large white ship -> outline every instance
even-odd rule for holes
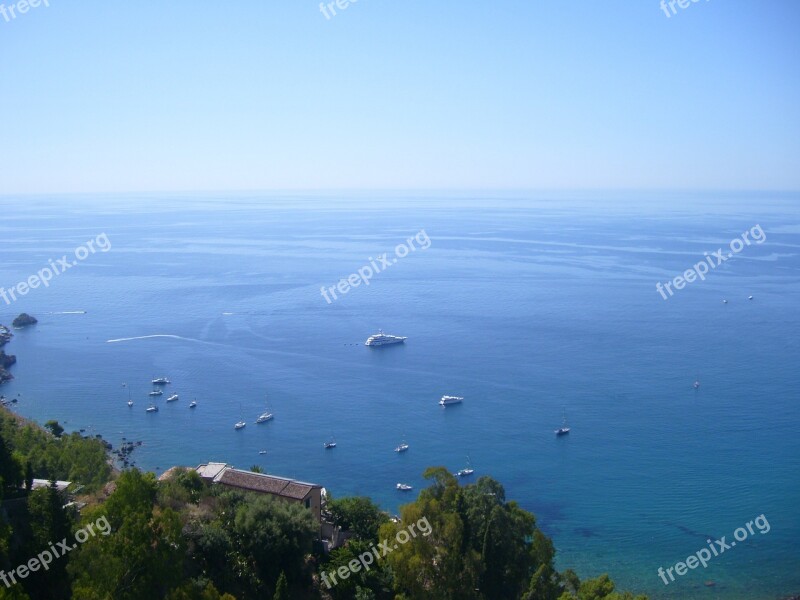
[[[439,402],[440,406],[445,406],[462,403],[463,397],[452,396],[444,395]]]
[[[408,337],[395,336],[387,334],[384,334],[381,329],[377,334],[370,336],[365,343],[366,346],[378,346],[399,343],[403,343]]]

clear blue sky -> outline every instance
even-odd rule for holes
[[[50,7],[39,6],[7,22],[0,15],[0,194],[99,191],[218,190],[310,188],[509,188],[800,189],[800,3],[796,0],[700,0],[667,19],[657,0],[494,0],[360,0],[329,20],[319,11],[319,1],[281,0],[127,2],[50,0]]]

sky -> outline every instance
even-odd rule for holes
[[[0,195],[102,192],[363,189],[532,189],[799,190],[800,181],[800,2],[793,0],[699,0],[666,15],[658,0],[495,0],[362,0],[323,14],[318,0],[277,0],[130,2],[49,0],[20,14],[15,1],[0,2],[0,128]]]

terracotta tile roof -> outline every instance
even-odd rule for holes
[[[290,482],[284,489],[281,494],[282,495],[290,498],[294,498],[300,500],[304,499],[306,496],[315,486],[308,484],[304,484],[297,482]]]
[[[321,487],[321,486],[268,475],[235,469],[230,467],[225,469],[214,478],[214,482],[246,490],[272,494],[296,500],[303,500],[312,489]]]

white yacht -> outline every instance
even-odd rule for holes
[[[273,419],[274,416],[269,410],[267,406],[266,409],[257,419],[256,422],[257,424],[264,423],[272,419]]]
[[[189,408],[194,408],[198,405],[197,404],[196,400],[194,400],[189,404]]]
[[[409,445],[404,441],[393,450],[397,453],[401,453],[406,451],[409,449]]]
[[[443,395],[439,403],[441,406],[445,406],[462,403],[464,399],[463,397]]]
[[[241,404],[240,405],[240,420],[235,424],[234,428],[235,430],[239,430],[245,427],[246,423],[241,415],[243,414]]]
[[[570,432],[570,428],[567,425],[566,416],[564,416],[562,425],[559,429],[555,430],[556,437],[557,436],[562,436],[567,434]]]
[[[412,485],[401,483],[397,483],[396,485],[396,489],[402,491],[409,491],[413,489]]]
[[[157,406],[153,404],[151,404],[146,410],[146,412],[158,412],[158,410],[159,410]]]
[[[407,338],[407,337],[396,336],[383,333],[380,329],[379,332],[369,337],[364,344],[367,346],[379,346],[399,343],[403,343]]]
[[[179,399],[179,395],[178,394],[174,394],[169,397],[168,397],[166,401],[169,402],[177,401]]]
[[[160,378],[156,378],[152,379],[151,383],[155,385],[162,385],[171,384],[170,380],[165,377],[158,377]]]
[[[331,440],[324,443],[324,448],[327,449],[332,449],[336,447],[336,443],[335,438],[331,438]]]
[[[149,392],[149,395],[152,396],[159,396],[163,395],[163,391],[159,389],[154,389],[153,391]]]

